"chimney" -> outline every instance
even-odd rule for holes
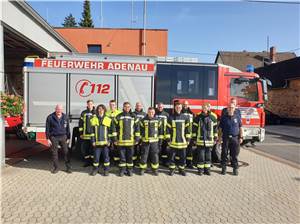
[[[276,47],[274,46],[273,45],[270,49],[270,59],[271,63],[276,63]]]

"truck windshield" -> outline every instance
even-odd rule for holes
[[[233,96],[246,99],[249,101],[258,101],[258,92],[257,81],[254,79],[250,79],[246,81],[245,80],[241,81],[241,80],[237,78],[232,78],[230,84],[230,95]]]

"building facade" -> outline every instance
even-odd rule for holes
[[[160,56],[167,56],[168,50],[168,30],[164,29],[126,29],[104,28],[55,28],[55,30],[67,40],[78,52],[83,53],[97,53],[110,54],[133,55]]]

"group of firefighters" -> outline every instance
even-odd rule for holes
[[[111,160],[119,166],[119,176],[132,176],[134,167],[139,168],[139,174],[143,176],[149,163],[154,175],[158,176],[159,161],[169,168],[169,175],[173,176],[177,167],[181,176],[186,176],[185,166],[197,168],[199,175],[211,175],[212,149],[217,142],[222,143],[221,165],[222,169],[221,174],[226,175],[226,167],[229,151],[234,175],[238,175],[238,162],[239,146],[243,139],[240,111],[236,107],[236,99],[231,99],[227,108],[223,109],[219,123],[216,114],[210,110],[210,104],[205,102],[202,106],[202,111],[195,116],[191,110],[187,101],[174,103],[174,110],[172,114],[168,114],[164,109],[163,103],[158,103],[157,108],[149,107],[146,114],[141,103],[137,102],[133,113],[129,102],[124,102],[122,111],[117,109],[115,100],[110,100],[108,111],[102,103],[95,108],[93,100],[87,100],[87,108],[81,114],[79,123],[80,147],[85,162],[84,167],[93,166],[90,175],[94,176],[101,171],[99,167],[103,166],[103,175],[108,177]],[[52,173],[58,173],[58,144],[63,150],[67,172],[71,174],[70,158],[68,158],[67,147],[70,137],[70,133],[68,119],[62,111],[62,105],[57,105],[54,113],[48,116],[46,124],[46,134],[53,157],[53,166]],[[100,163],[100,158],[103,158],[103,164]]]

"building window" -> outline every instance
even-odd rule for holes
[[[102,53],[102,45],[88,45],[88,53]]]

